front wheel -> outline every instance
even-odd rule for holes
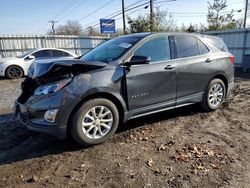
[[[210,83],[205,92],[204,93],[203,101],[201,104],[202,108],[207,111],[213,111],[219,108],[221,105],[224,99],[225,99],[226,91],[225,85],[223,81],[219,79],[213,79]]]
[[[115,132],[118,126],[119,122],[119,115],[118,111],[116,107],[110,100],[99,98],[93,99],[86,102],[82,105],[74,115],[72,124],[71,129],[71,134],[75,141],[76,141],[82,145],[94,145],[99,144],[105,141],[112,136]]]

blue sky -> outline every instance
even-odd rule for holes
[[[48,21],[53,19],[58,21],[58,24],[63,24],[68,20],[83,20],[79,23],[85,28],[98,22],[99,18],[104,18],[114,12],[121,10],[121,0],[49,0],[0,0],[0,34],[45,34],[50,27]],[[172,13],[178,25],[185,24],[185,25],[200,23],[206,23],[207,4],[207,0],[179,0],[172,2],[164,2],[167,0],[156,0],[156,6],[160,6],[161,9],[166,9]],[[244,0],[228,0],[228,10],[234,9],[235,10],[239,10],[244,8]],[[144,9],[142,8],[137,10],[133,10],[127,13],[132,17],[135,17],[139,14],[145,14],[149,12],[149,9]],[[139,1],[137,0],[125,0],[125,7]],[[122,28],[122,19],[116,21],[117,28]],[[235,12],[235,18],[240,17],[244,14],[244,10],[240,13]],[[110,3],[108,5],[98,11],[92,12],[106,3]],[[148,2],[148,0],[141,0],[140,3]],[[86,19],[84,18],[91,13],[93,14]],[[63,8],[67,6],[67,10]],[[119,15],[116,19],[121,17]]]

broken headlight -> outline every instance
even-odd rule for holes
[[[39,95],[45,95],[54,93],[60,90],[70,83],[72,79],[70,78],[71,79],[66,79],[56,83],[49,85],[39,87],[35,90],[34,95],[38,96]]]

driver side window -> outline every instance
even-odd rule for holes
[[[151,63],[170,60],[170,55],[169,40],[167,36],[159,36],[161,37],[157,37],[150,39],[141,45],[134,53],[135,56],[143,56],[150,57],[151,59]]]

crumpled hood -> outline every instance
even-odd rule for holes
[[[28,71],[28,76],[32,78],[32,79],[40,77],[45,77],[56,76],[58,72],[58,74],[80,72],[85,72],[96,69],[104,67],[108,64],[107,63],[94,61],[86,62],[78,59],[74,59],[70,60],[69,59],[59,60],[53,60],[49,59],[51,60],[45,60],[35,61],[31,66]]]

